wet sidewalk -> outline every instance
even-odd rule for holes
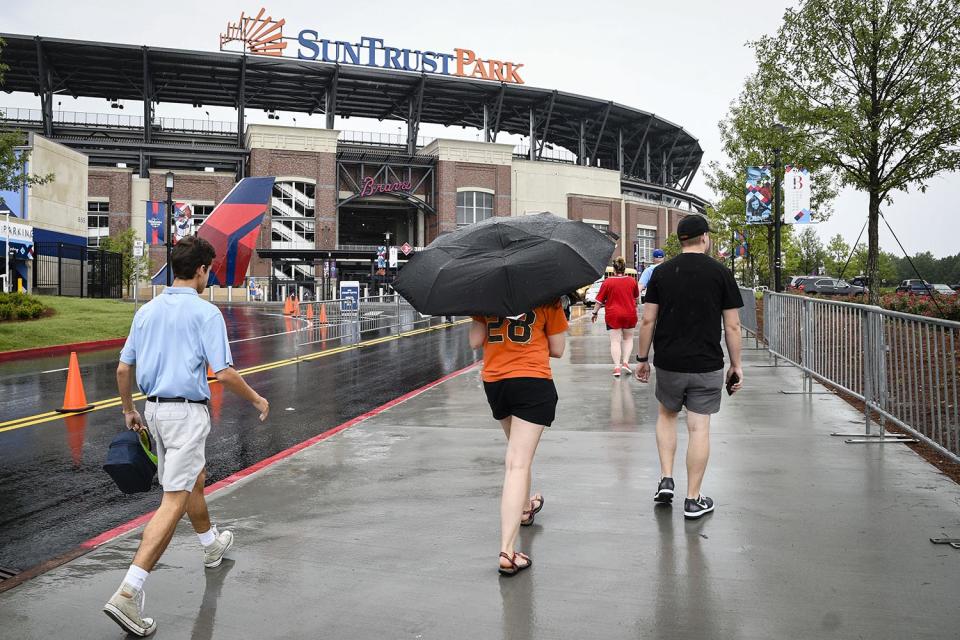
[[[498,508],[505,442],[486,405],[477,368],[472,368],[215,494],[209,502],[215,521],[234,530],[238,542],[221,568],[204,571],[198,543],[185,520],[147,586],[147,613],[158,620],[157,638],[478,638],[744,638],[953,638],[959,634],[960,552],[928,542],[928,538],[960,535],[960,488],[903,445],[847,445],[828,433],[862,429],[861,416],[833,394],[787,395],[802,388],[797,370],[773,366],[763,351],[746,351],[745,390],[725,402],[712,427],[712,452],[703,491],[717,500],[717,511],[699,521],[685,522],[681,505],[655,509],[651,498],[659,476],[654,436],[656,406],[651,386],[612,377],[602,325],[574,322],[565,357],[554,366],[560,400],[557,423],[545,432],[536,460],[534,487],[547,497],[534,526],[521,531],[521,548],[535,560],[532,569],[508,580],[497,577]],[[140,528],[0,596],[0,636],[15,638],[121,638],[124,634],[99,610],[122,577],[140,537]],[[685,491],[685,436],[681,428],[677,465],[678,492]]]

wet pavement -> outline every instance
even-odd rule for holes
[[[287,365],[248,375],[246,380],[272,403],[269,423],[259,424],[253,411],[218,384],[211,385],[212,426],[207,449],[208,485],[474,361],[463,325],[340,353],[295,365]],[[0,567],[21,571],[70,551],[88,539],[157,507],[158,494],[121,495],[102,468],[110,440],[124,427],[118,406],[0,433]],[[285,359],[294,355],[294,336],[286,333],[264,338],[293,327],[297,320],[253,314],[250,308],[225,309],[237,368]],[[1,421],[50,410],[61,405],[66,373],[41,374],[29,373],[51,363],[26,363],[20,372],[9,366],[0,380],[1,397],[22,397],[21,402],[4,402]],[[79,355],[88,402],[117,397],[115,376],[118,350]],[[31,412],[14,412],[10,406],[30,407]]]
[[[717,511],[699,521],[684,521],[681,506],[654,508],[651,498],[659,476],[653,429],[656,409],[651,386],[611,377],[602,325],[573,324],[567,354],[554,367],[560,399],[557,422],[544,435],[535,463],[535,485],[547,498],[534,526],[521,531],[521,549],[533,556],[534,567],[512,579],[497,577],[498,500],[503,471],[504,440],[486,405],[475,367],[215,494],[210,501],[213,519],[235,531],[237,543],[220,569],[204,571],[196,538],[185,521],[147,584],[147,614],[158,618],[158,638],[720,638],[957,638],[960,552],[929,544],[929,536],[956,536],[960,527],[960,488],[907,448],[897,445],[848,446],[829,432],[857,430],[862,416],[833,394],[785,395],[802,387],[795,368],[773,368],[764,352],[747,351],[744,391],[727,400],[712,426],[712,455],[703,490],[717,500]],[[139,540],[139,529],[1,595],[2,633],[14,638],[124,636],[99,610],[121,579]],[[423,342],[405,341],[417,353],[448,343],[451,370],[462,362],[463,329],[425,334]],[[363,379],[365,351],[344,358],[343,370]],[[682,457],[678,457],[677,491],[686,490]],[[387,344],[390,351],[406,349],[401,339]],[[679,456],[687,440],[680,430]]]

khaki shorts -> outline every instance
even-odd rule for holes
[[[207,405],[184,402],[173,402],[157,403],[147,401],[144,416],[150,432],[156,443],[158,462],[158,479],[165,492],[176,491],[191,491],[199,475],[205,466],[205,442],[211,426],[210,416]]]
[[[668,411],[679,412],[684,405],[690,412],[707,415],[719,412],[724,384],[724,374],[723,369],[705,373],[691,373],[677,372],[656,368],[656,398]]]

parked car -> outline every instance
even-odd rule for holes
[[[825,278],[822,276],[804,276],[799,278],[795,281],[794,288],[798,291],[803,291],[807,290],[807,287],[820,280]]]
[[[592,308],[596,303],[596,297],[605,278],[602,278],[597,280],[587,288],[583,296],[584,304],[587,308]]]
[[[865,293],[865,287],[853,285],[843,280],[839,280],[834,278],[817,278],[810,281],[804,281],[802,284],[804,292],[822,295],[859,295]]]
[[[955,291],[956,291],[960,292],[960,283],[952,285],[951,284],[951,288]]]
[[[855,277],[850,280],[850,284],[857,286],[863,287],[865,290],[869,290],[869,277],[860,275]]]
[[[945,284],[934,284],[930,286],[933,292],[938,295],[949,296],[955,296],[959,293],[951,287]]]
[[[787,290],[796,290],[798,285],[800,281],[809,276],[792,276],[787,286]]]
[[[895,289],[897,293],[907,293],[923,295],[929,295],[929,290],[931,285],[924,280],[918,279],[909,279],[901,282],[899,286]]]

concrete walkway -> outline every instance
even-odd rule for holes
[[[728,400],[713,425],[713,452],[703,491],[717,500],[717,511],[700,521],[684,522],[681,505],[655,509],[651,499],[659,476],[653,430],[656,410],[651,387],[611,377],[602,325],[575,322],[566,356],[554,366],[561,402],[556,425],[545,433],[536,461],[535,485],[547,502],[533,527],[522,530],[522,549],[533,556],[535,567],[512,579],[497,578],[498,498],[502,477],[503,437],[488,411],[476,367],[216,494],[210,505],[216,521],[235,530],[237,544],[220,569],[204,571],[196,538],[185,523],[147,584],[147,613],[159,621],[158,638],[403,638],[418,639],[577,638],[778,638],[956,638],[960,633],[960,551],[930,544],[929,537],[960,537],[960,488],[903,445],[846,445],[829,432],[861,429],[859,414],[833,395],[787,395],[780,392],[802,388],[795,369],[771,367],[764,352],[747,352],[744,391]],[[0,636],[12,638],[121,638],[124,634],[99,610],[119,582],[136,546],[140,529],[0,596]],[[678,493],[685,490],[682,434],[677,470]]]

